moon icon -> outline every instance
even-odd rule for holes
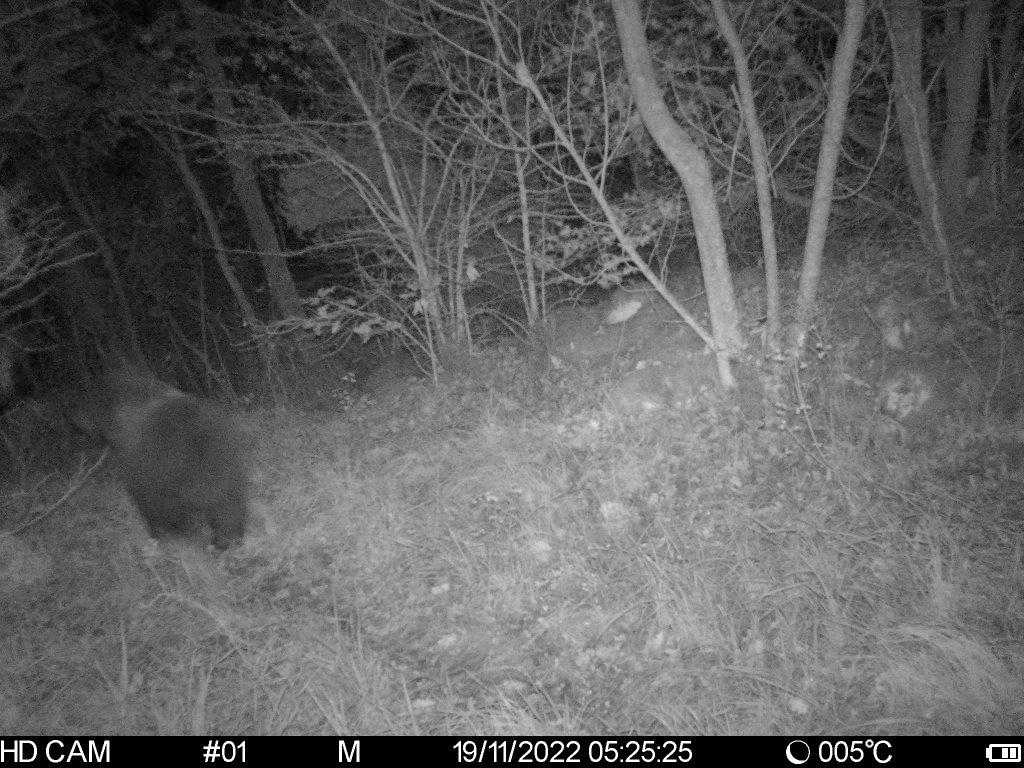
[[[811,751],[809,746],[805,741],[799,740],[794,740],[788,744],[785,751],[788,762],[794,765],[801,765],[809,761]]]

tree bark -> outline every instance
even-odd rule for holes
[[[642,120],[652,137],[683,183],[692,216],[708,301],[711,324],[716,344],[720,378],[725,387],[734,386],[728,359],[743,346],[715,191],[706,156],[674,119],[665,102],[656,79],[637,0],[611,0],[628,78]]]
[[[967,169],[976,126],[978,101],[991,9],[991,0],[972,0],[959,24],[955,50],[947,64],[946,93],[947,120],[943,144],[941,177],[948,214],[955,220],[962,220],[965,213]]]
[[[767,326],[766,331],[766,345],[771,356],[776,357],[778,350],[780,319],[780,291],[778,279],[778,256],[771,199],[768,154],[766,142],[758,119],[751,76],[746,53],[723,0],[710,0],[720,32],[729,46],[736,69],[737,88],[741,113],[748,130],[752,165],[755,179],[765,272]]]
[[[1008,193],[1010,184],[1009,173],[1009,149],[1008,136],[1010,107],[1024,77],[1024,62],[1020,48],[1022,30],[1024,26],[1024,0],[1014,0],[1005,10],[1005,23],[999,41],[998,62],[995,67],[995,83],[992,88],[990,119],[986,151],[986,170],[992,201],[1003,200]]]
[[[791,336],[791,354],[797,356],[802,350],[813,311],[830,215],[835,172],[850,92],[850,81],[865,17],[865,0],[846,0],[844,23],[834,56],[827,108],[806,237],[796,310],[796,317]]]
[[[302,312],[301,302],[264,200],[253,160],[228,136],[221,136],[221,142],[225,149],[234,192],[245,217],[250,234],[259,257],[270,293],[281,316],[300,316]],[[227,80],[212,41],[204,30],[201,7],[193,0],[182,0],[185,11],[191,20],[197,47],[198,59],[206,74],[210,93],[218,118],[228,120],[234,112],[228,93]]]
[[[235,271],[225,255],[226,251],[215,216],[198,180],[192,172],[180,140],[172,131],[171,138],[175,163],[201,214],[211,239],[215,259],[235,299],[246,326],[255,334],[260,325],[254,309],[237,278]],[[264,336],[256,338],[256,345],[269,383],[273,381],[273,356],[268,339]]]
[[[225,254],[226,250],[215,217],[201,186],[188,164],[184,149],[178,136],[172,132],[170,137],[173,149],[172,155],[176,166],[197,207],[200,212],[210,236],[216,261],[237,304],[244,320],[250,327],[254,327],[259,323],[254,309],[239,282],[232,266],[227,260]]]
[[[950,247],[947,232],[947,216],[937,180],[931,140],[927,98],[922,85],[922,20],[920,0],[893,0],[883,7],[893,58],[893,77],[896,94],[896,109],[903,151],[910,179],[921,208],[920,234],[926,248],[937,255],[941,261],[947,278],[947,289],[951,302],[955,302],[950,275]]]

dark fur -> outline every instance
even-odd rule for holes
[[[233,419],[215,403],[185,394],[151,377],[120,373],[113,375],[77,408],[76,423],[106,440],[118,459],[123,479],[153,537],[169,535],[210,541],[220,550],[242,542],[247,520],[247,464],[241,434]]]

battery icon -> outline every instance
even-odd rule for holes
[[[1010,744],[991,744],[986,747],[986,758],[991,763],[1020,763],[1022,759],[1021,756],[1021,744]]]

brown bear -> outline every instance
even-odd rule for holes
[[[109,374],[73,407],[73,421],[84,430],[102,438],[110,446],[117,459],[122,478],[152,536],[184,537],[204,544],[211,541],[220,550],[242,543],[248,516],[247,498],[248,468],[242,433],[229,413],[213,402],[184,393],[146,373],[124,369]]]

